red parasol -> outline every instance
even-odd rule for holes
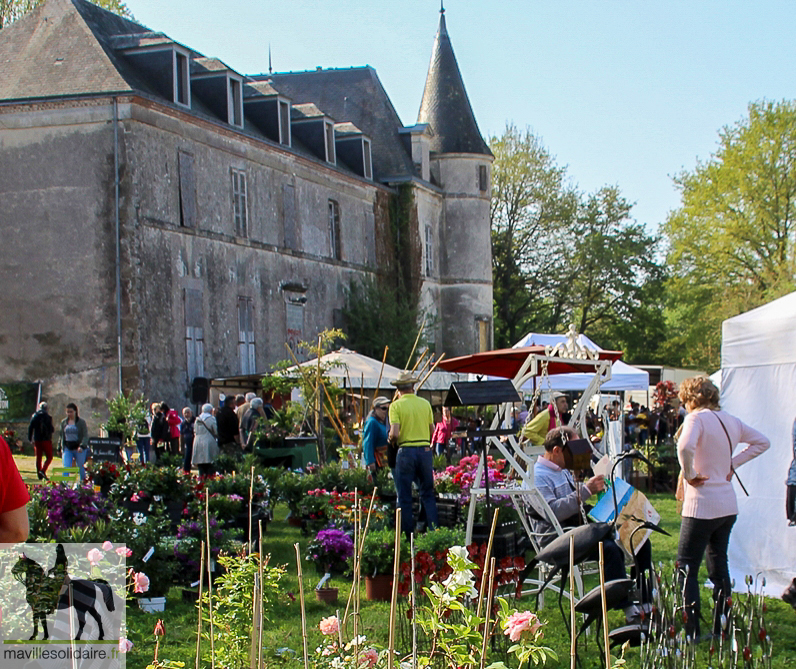
[[[527,347],[502,349],[484,352],[442,360],[438,366],[446,371],[454,373],[471,373],[513,379],[530,354],[545,356],[545,347],[540,345]],[[594,361],[572,362],[558,361],[554,359],[549,362],[547,370],[549,375],[577,372],[590,372],[595,370]],[[621,351],[599,350],[598,355],[599,360],[608,360],[612,362],[619,359],[623,355]]]

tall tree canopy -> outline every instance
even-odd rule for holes
[[[681,191],[682,205],[668,217],[664,229],[670,248],[668,260],[673,273],[669,283],[670,304],[667,313],[672,335],[668,344],[679,351],[684,364],[710,369],[719,367],[721,321],[794,290],[796,218],[796,104],[791,101],[775,102],[763,101],[750,104],[747,117],[719,131],[719,150],[705,162],[699,162],[693,171],[684,171],[674,178]]]
[[[489,141],[495,160],[493,167],[492,233],[495,346],[510,346],[529,331],[561,333],[573,322],[580,332],[594,337],[602,346],[624,348],[636,361],[658,361],[658,348],[663,341],[662,297],[662,268],[655,261],[658,240],[631,218],[631,206],[616,187],[605,187],[587,197],[577,192],[567,177],[565,169],[558,166],[539,138],[529,130],[521,132],[509,124],[503,135]]]
[[[38,5],[43,3],[46,0],[0,0],[0,28],[2,28],[25,14]],[[125,3],[121,0],[92,0],[93,3],[108,10],[129,18],[133,18]]]

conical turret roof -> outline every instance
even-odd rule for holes
[[[492,155],[479,130],[469,101],[446,27],[444,8],[440,12],[440,20],[417,122],[431,124],[434,133],[430,147],[433,152],[442,153],[467,153]]]

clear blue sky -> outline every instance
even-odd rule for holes
[[[716,150],[719,128],[743,118],[750,100],[796,98],[796,3],[790,0],[495,0],[448,0],[445,5],[447,26],[479,126],[485,137],[501,133],[508,121],[534,130],[581,190],[589,193],[606,184],[615,184],[634,205],[634,217],[654,230],[680,201],[670,177],[684,168],[689,169]],[[341,0],[335,3],[312,0],[127,0],[128,7],[140,22],[232,67],[243,74],[267,72],[269,43],[275,71],[373,65],[404,124],[415,122],[438,21],[439,2],[432,0]]]

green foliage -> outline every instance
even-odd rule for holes
[[[140,425],[145,433],[148,401],[141,396],[136,399],[131,391],[128,395],[121,393],[107,400],[108,420],[100,426],[109,433],[121,433],[123,437],[123,445],[135,446],[136,434]]]
[[[711,371],[719,365],[720,329],[723,320],[786,294],[795,289],[796,259],[794,252],[796,209],[796,101],[773,102],[762,101],[749,104],[748,116],[719,131],[719,149],[706,161],[697,163],[693,171],[683,171],[674,178],[681,192],[681,206],[670,215],[664,227],[670,250],[667,259],[673,273],[667,289],[671,297],[666,314],[672,333],[668,344],[671,350],[681,352],[682,364]]]
[[[394,546],[395,540],[394,529],[386,528],[379,530],[369,530],[365,538],[364,546],[360,563],[360,572],[366,576],[372,576],[378,574],[394,574]],[[400,564],[409,560],[409,552],[407,542],[402,541],[400,551]]]
[[[495,159],[493,170],[493,197],[491,215],[496,347],[510,347],[527,332],[563,332],[573,322],[580,333],[589,334],[604,346],[633,351],[625,358],[647,360],[659,355],[656,350],[664,341],[664,322],[660,314],[663,298],[660,287],[664,269],[656,262],[658,239],[650,236],[631,217],[631,207],[616,187],[605,187],[588,196],[580,195],[568,180],[565,169],[558,166],[537,135],[508,125],[503,135],[489,140]]]
[[[428,553],[433,557],[439,553],[446,554],[448,550],[451,546],[460,546],[464,544],[465,538],[465,532],[463,528],[448,528],[440,527],[416,536],[415,541],[415,547],[416,551],[423,551]]]
[[[149,597],[158,597],[166,595],[172,585],[176,570],[173,552],[173,539],[169,519],[161,510],[156,508],[148,515],[140,517],[135,523],[128,514],[123,514],[114,522],[113,542],[126,545],[132,552],[132,556],[127,559],[127,567],[146,574],[150,580],[149,591],[142,596]],[[155,550],[145,563],[143,559],[151,549]]]
[[[255,553],[241,556],[221,556],[218,561],[225,571],[214,582],[215,590],[213,597],[213,620],[215,637],[216,659],[220,666],[230,669],[243,669],[250,666],[250,654],[252,635],[257,632],[254,623],[254,599],[255,585],[261,586],[262,597],[259,616],[266,624],[277,605],[287,605],[287,599],[280,587],[286,568],[270,566],[267,558],[261,568],[261,556]],[[206,591],[203,595],[203,611],[207,610],[209,597]],[[203,635],[208,641],[210,637],[208,619]],[[206,652],[210,644],[205,644]]]
[[[429,342],[428,333],[433,332],[436,322],[430,315],[419,309],[418,302],[414,296],[383,280],[367,278],[363,280],[353,280],[346,292],[343,313],[350,347],[360,353],[378,360],[383,359],[385,346],[388,346],[386,362],[401,369],[406,366],[421,327],[423,331],[417,345],[417,351],[427,347]]]

